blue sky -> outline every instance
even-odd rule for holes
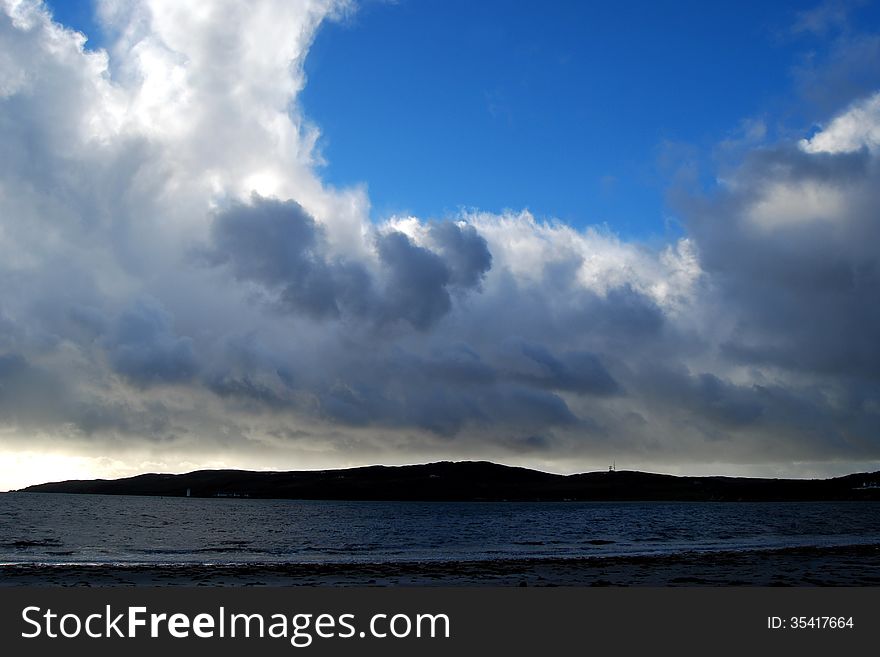
[[[540,218],[557,218],[577,227],[603,223],[625,238],[668,236],[678,231],[677,218],[664,199],[680,168],[698,165],[698,183],[711,186],[714,151],[723,140],[738,139],[753,122],[764,122],[771,140],[776,132],[808,131],[818,112],[797,90],[799,69],[824,57],[840,29],[832,20],[817,32],[796,27],[814,4],[802,2],[724,2],[624,0],[616,3],[405,0],[396,3],[366,2],[348,19],[323,24],[306,60],[307,85],[299,100],[307,115],[322,131],[320,150],[327,162],[321,177],[338,186],[366,183],[376,221],[401,212],[426,217],[448,217],[463,207],[492,211],[528,209]],[[89,3],[54,1],[56,18],[89,34],[91,46],[102,44]],[[877,26],[878,8],[850,3],[850,21]]]
[[[577,226],[605,222],[626,237],[663,232],[667,211],[662,198],[676,164],[666,157],[692,145],[705,155],[718,142],[736,134],[743,119],[760,119],[770,110],[796,124],[810,119],[798,115],[797,100],[791,97],[794,67],[824,45],[815,36],[790,34],[798,12],[812,6],[801,2],[656,2],[637,0],[609,3],[406,0],[398,4],[368,4],[349,22],[324,25],[305,65],[310,78],[301,101],[324,133],[323,151],[329,163],[325,178],[338,184],[366,181],[377,215],[404,210],[423,216],[445,215],[464,205],[496,211],[528,207],[537,216],[554,216]]]

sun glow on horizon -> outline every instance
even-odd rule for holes
[[[214,459],[203,461],[184,460],[172,463],[151,457],[147,454],[121,455],[117,458],[106,456],[78,455],[61,452],[48,452],[44,453],[28,450],[0,451],[0,492],[17,490],[33,485],[58,481],[82,479],[117,479],[152,472],[171,473],[178,474],[203,469],[216,469],[230,467],[227,462]]]
[[[105,476],[106,466],[101,464],[104,459],[57,453],[47,453],[28,451],[12,451],[8,452],[0,452],[0,491],[10,491],[36,484],[69,479],[90,479]]]

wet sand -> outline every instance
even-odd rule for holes
[[[880,586],[880,544],[854,546],[794,548],[740,552],[688,553],[659,556],[596,557],[567,559],[525,559],[492,561],[350,564],[110,565],[0,565],[0,586],[400,586],[827,586]]]

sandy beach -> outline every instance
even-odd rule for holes
[[[0,566],[0,586],[410,586],[836,586],[880,586],[880,544],[852,546],[796,548],[739,552],[689,553],[659,556],[600,557],[569,559],[517,559],[490,561],[359,564],[97,565],[41,565],[21,564]]]

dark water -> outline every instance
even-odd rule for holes
[[[687,551],[739,551],[772,548],[880,543],[880,504],[867,502],[821,503],[465,503],[357,502],[170,498],[0,493],[0,564],[45,563],[185,564],[190,563],[261,563],[451,561],[642,554],[669,554]]]

